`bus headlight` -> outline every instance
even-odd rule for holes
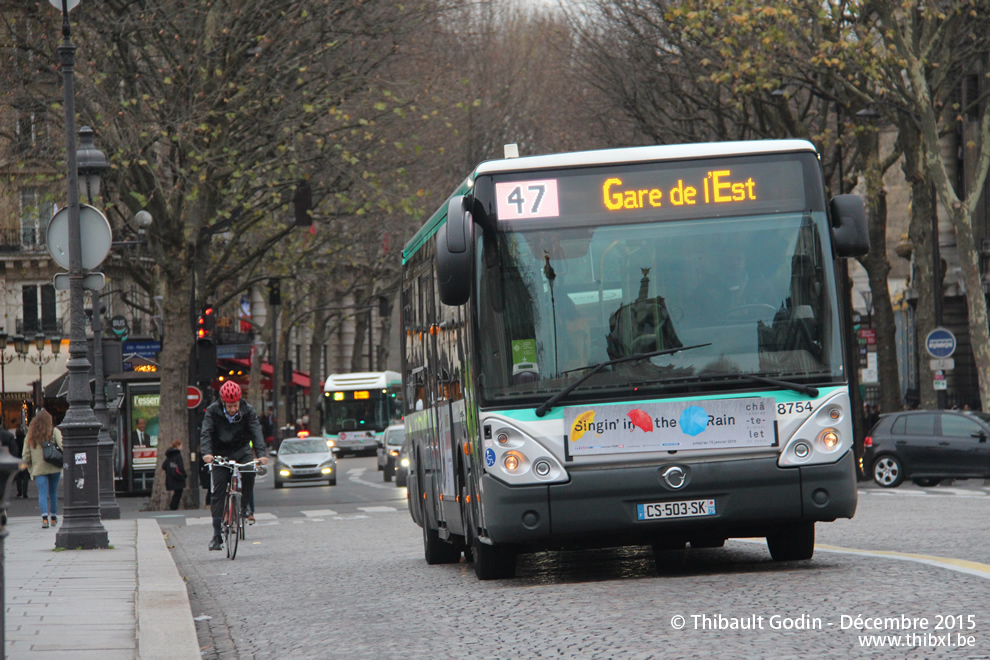
[[[850,405],[847,393],[840,390],[825,399],[817,402],[815,411],[799,426],[790,430],[791,435],[778,457],[778,466],[783,467],[792,467],[821,464],[833,463],[852,448],[852,430],[849,412]]]
[[[824,446],[826,450],[833,450],[839,443],[838,435],[834,429],[828,429],[819,436],[819,440]]]
[[[557,483],[567,481],[568,475],[558,458],[534,437],[534,432],[516,427],[515,423],[493,416],[482,422],[493,427],[486,443],[485,454],[491,457],[486,459],[485,471],[510,485],[523,485],[541,483]]]

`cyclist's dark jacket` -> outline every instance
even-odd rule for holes
[[[241,462],[254,459],[255,453],[259,458],[268,454],[262,437],[259,419],[255,409],[242,399],[239,412],[240,419],[232,423],[227,420],[222,401],[218,399],[207,407],[201,429],[200,454],[221,456]]]

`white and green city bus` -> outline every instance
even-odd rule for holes
[[[827,199],[819,158],[812,143],[790,140],[646,147],[512,158],[482,163],[403,248],[402,324],[407,436],[410,440],[409,508],[423,535],[427,563],[456,562],[464,551],[481,580],[514,576],[517,554],[548,549],[650,544],[655,548],[717,547],[730,537],[765,537],[774,560],[809,559],[814,551],[815,523],[853,517],[857,503],[850,401],[842,337],[843,313],[836,277],[838,259],[866,254],[869,246],[862,200],[850,194]]]
[[[391,424],[401,420],[402,411],[400,374],[393,371],[367,372],[329,375],[324,387],[324,437],[335,452],[375,453],[384,430]]]

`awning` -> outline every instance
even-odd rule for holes
[[[311,379],[307,373],[294,370],[292,374],[292,384],[304,389],[307,393],[310,388]],[[263,386],[267,389],[271,389],[271,380],[273,372],[273,366],[267,362],[261,362],[262,374],[264,381]],[[220,361],[238,365],[250,370],[251,362],[249,359],[235,358],[227,358]]]

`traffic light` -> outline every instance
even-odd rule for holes
[[[213,341],[216,325],[216,317],[214,308],[211,306],[205,306],[198,317],[197,324],[197,340],[209,339]]]
[[[214,308],[206,305],[197,319],[196,340],[196,366],[197,382],[208,382],[216,378],[217,368],[217,349],[214,334],[216,326],[216,317]]]

